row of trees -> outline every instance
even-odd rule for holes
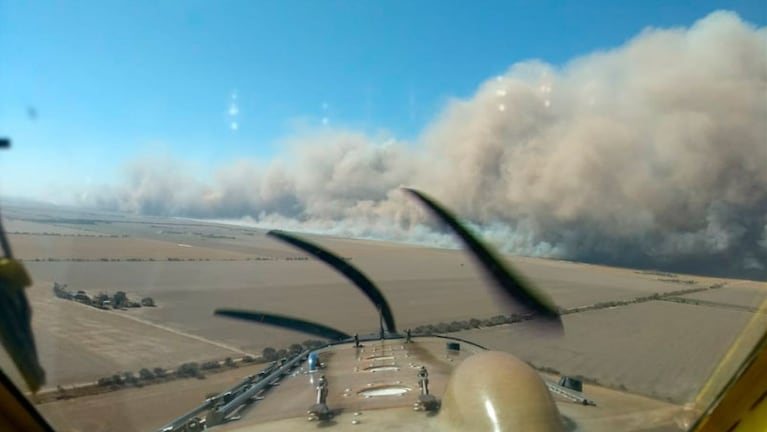
[[[718,283],[705,287],[697,287],[659,293],[655,293],[647,296],[638,296],[633,299],[625,300],[619,300],[600,302],[585,306],[560,310],[560,314],[565,315],[565,314],[578,313],[587,311],[603,309],[620,306],[624,306],[651,301],[668,299],[672,297],[690,294],[708,290],[721,288],[725,284]]]
[[[138,375],[132,372],[124,372],[119,374],[115,374],[109,377],[105,377],[98,380],[98,385],[103,386],[119,386],[130,385],[140,387],[146,382],[165,378],[169,376],[169,372],[165,369],[157,367],[152,369],[143,368],[139,371]]]
[[[286,257],[282,258],[272,257],[262,257],[231,258],[216,258],[186,257],[176,257],[156,258],[150,257],[146,258],[138,257],[125,257],[119,258],[115,257],[85,258],[70,257],[66,258],[51,257],[45,258],[26,258],[21,261],[34,262],[159,262],[163,261],[174,262],[189,262],[248,261],[276,261],[280,260],[289,261],[309,261],[310,257]],[[351,257],[340,257],[344,260],[351,261]]]
[[[118,291],[112,296],[102,292],[92,298],[84,291],[80,290],[76,292],[68,291],[68,284],[60,284],[54,281],[53,290],[55,296],[63,299],[76,301],[88,305],[103,309],[107,308],[110,306],[116,309],[120,308],[137,307],[145,306],[146,307],[154,307],[155,303],[152,297],[144,297],[138,302],[131,301],[124,291]]]
[[[192,378],[205,379],[205,372],[214,372],[229,368],[234,368],[238,367],[237,361],[230,357],[226,357],[223,361],[209,361],[201,363],[195,362],[186,362],[173,369],[166,369],[158,367],[152,368],[141,368],[137,374],[129,371],[102,378],[97,381],[99,386],[110,387],[114,389],[126,386],[132,386],[141,387],[146,384],[184,378]],[[260,360],[252,356],[245,356],[238,361],[245,364],[256,363]]]
[[[293,344],[288,347],[289,348],[277,349],[270,347],[263,348],[262,355],[263,360],[268,362],[275,361],[295,355],[299,354],[306,349],[313,349],[325,345],[324,341],[309,339],[311,340],[306,340],[300,344]]]
[[[8,234],[21,235],[32,235],[45,236],[68,237],[79,237],[102,238],[126,238],[129,236],[125,234],[122,235],[112,234],[84,234],[80,233],[74,234],[68,233],[46,232],[37,232],[17,231],[12,232],[8,232]]]
[[[456,332],[465,330],[488,327],[525,321],[534,318],[529,314],[512,314],[510,315],[498,315],[485,319],[480,319],[474,318],[467,320],[453,321],[448,323],[442,322],[434,324],[418,326],[413,329],[413,333],[419,335],[427,335]]]
[[[473,329],[490,327],[507,324],[511,324],[528,320],[533,319],[535,315],[529,314],[512,314],[510,315],[498,315],[484,319],[473,318],[468,320],[463,320],[418,326],[413,329],[413,334],[422,335],[441,334]],[[721,288],[724,284],[714,284],[707,287],[697,287],[678,290],[661,293],[656,293],[645,296],[639,296],[633,299],[609,301],[595,303],[590,305],[567,309],[561,309],[560,314],[567,314],[627,305],[662,299],[677,296],[713,289]]]
[[[146,384],[157,382],[162,382],[173,379],[184,378],[194,378],[205,379],[204,371],[238,367],[232,358],[228,357],[223,362],[213,361],[205,362],[201,364],[197,362],[189,362],[181,364],[174,370],[168,370],[163,368],[157,367],[151,369],[147,368],[143,368],[139,370],[138,374],[131,372],[124,372],[107,377],[103,377],[97,381],[99,386],[119,387],[124,386],[132,386],[141,387]],[[255,362],[256,358],[248,356],[240,360],[247,363]]]

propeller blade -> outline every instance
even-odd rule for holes
[[[351,338],[351,336],[343,332],[321,324],[296,318],[256,311],[251,311],[231,309],[215,309],[214,315],[222,316],[264,324],[296,331],[332,340],[342,340]]]
[[[505,266],[500,258],[486,245],[481,242],[475,237],[445,208],[423,192],[409,188],[402,188],[408,193],[412,195],[427,207],[435,216],[446,224],[461,238],[465,245],[474,255],[478,261],[496,283],[500,294],[515,301],[528,311],[540,316],[553,323],[560,333],[563,326],[557,308],[545,294],[536,290],[509,266]]]
[[[321,260],[342,274],[364,293],[380,312],[384,322],[387,331],[391,333],[397,333],[394,317],[391,309],[386,299],[383,294],[375,284],[358,269],[333,253],[317,245],[284,232],[276,230],[271,230],[267,234],[306,252]]]

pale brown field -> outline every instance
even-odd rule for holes
[[[377,329],[377,316],[372,305],[348,283],[321,263],[314,261],[248,261],[240,262],[28,263],[31,272],[44,280],[66,282],[74,289],[83,289],[90,292],[123,290],[136,296],[151,295],[161,307],[127,312],[132,315],[246,349],[259,351],[268,345],[282,345],[306,339],[302,335],[214,317],[213,312],[218,306],[264,310],[307,317],[350,332],[367,333]],[[347,251],[354,263],[367,272],[383,290],[395,312],[400,329],[448,321],[488,317],[514,310],[498,303],[470,261],[457,251],[436,251],[403,248],[395,253],[369,254],[358,258],[353,251]],[[539,285],[563,307],[579,306],[607,300],[629,300],[638,296],[677,289],[676,285],[633,278],[629,272],[623,279],[610,275],[600,278],[591,286],[582,280],[577,268],[551,269],[547,260],[539,263],[520,262],[519,267],[528,274],[542,274]]]
[[[750,318],[750,314],[735,310],[705,308],[692,305],[658,301],[568,315],[564,315],[565,335],[561,339],[530,336],[536,334],[529,323],[460,332],[457,335],[492,348],[510,352],[537,366],[546,366],[568,375],[582,375],[596,380],[602,385],[615,388],[625,388],[632,392],[681,403],[692,399]],[[739,352],[740,359],[747,353]]]
[[[354,333],[375,332],[378,320],[372,305],[342,278],[317,261],[287,261],[283,259],[290,252],[284,245],[255,232],[248,240],[249,247],[279,256],[274,261],[190,262],[31,262],[27,265],[41,287],[33,302],[47,300],[45,315],[66,323],[69,312],[51,310],[53,298],[44,287],[53,281],[68,283],[71,289],[84,289],[91,293],[125,291],[134,297],[153,296],[160,307],[118,312],[87,310],[88,314],[99,314],[98,319],[137,318],[245,351],[258,353],[266,346],[280,347],[307,339],[305,335],[212,316],[215,308],[228,307],[271,311],[305,317]],[[497,302],[469,257],[457,250],[441,250],[405,245],[315,237],[317,241],[348,257],[382,288],[394,310],[401,329],[445,321],[482,318],[514,310]],[[689,286],[659,280],[654,276],[628,270],[558,261],[526,258],[511,258],[512,263],[564,308],[615,300],[630,300],[638,296],[681,289]],[[698,344],[701,333],[730,342],[744,323],[743,314],[721,311],[723,323],[716,326],[715,335],[693,331],[700,325],[680,311],[710,312],[687,305],[653,304],[632,323],[637,326],[646,319],[657,324],[661,318],[673,323],[688,323],[683,332],[672,332],[673,338],[683,338],[703,347],[702,369],[708,372],[727,346],[724,342]],[[597,338],[590,338],[591,330],[576,331],[575,342],[585,347],[583,351],[599,357],[597,364],[612,364],[613,344],[635,339],[637,333],[633,326],[622,327],[598,312],[566,318],[599,329],[616,329],[613,333]],[[92,244],[94,254],[126,249],[116,242],[131,240],[134,255],[144,247],[152,246],[148,254],[175,248],[196,253],[198,257],[226,255],[224,242],[236,242],[231,239],[199,239],[210,246],[179,247],[174,242],[132,237],[128,239],[94,238],[73,238],[78,241],[101,241]],[[187,349],[145,347],[136,362],[104,363],[102,367],[81,367],[88,362],[55,361],[60,369],[84,369],[80,372],[62,372],[57,376],[96,379],[114,365],[124,370],[129,364],[144,367],[152,357],[166,365],[186,361]],[[595,374],[593,370],[575,362],[571,372],[595,377],[612,376],[611,385],[622,385],[623,375]],[[692,387],[672,392],[656,390],[659,396],[676,398],[690,396],[691,388],[702,382],[704,373],[696,372]],[[669,334],[660,331],[644,333],[645,346],[662,344]],[[544,357],[534,363],[559,369],[563,363]],[[58,346],[49,335],[40,337],[42,345]],[[655,390],[634,385],[637,390],[650,395]],[[201,350],[201,354],[187,360],[213,355],[211,351]],[[212,225],[210,232],[232,230]],[[163,237],[143,224],[140,229]],[[240,251],[232,254],[244,254],[245,240],[241,240]],[[55,302],[58,307],[83,307]],[[175,233],[190,227],[172,228]],[[93,353],[96,360],[105,354]],[[624,308],[615,311],[622,317]],[[132,319],[130,325],[141,325]],[[195,225],[197,232],[205,230]]]
[[[144,259],[166,260],[170,258],[223,260],[230,259],[245,259],[248,255],[216,249],[212,249],[171,242],[147,239],[129,238],[52,236],[28,235],[18,235],[10,234],[8,239],[14,246],[15,255],[19,258],[27,260],[55,258],[64,259],[82,259],[89,260],[112,259],[127,259],[131,258]]]
[[[123,371],[137,372],[140,368],[174,367],[184,362],[218,359],[228,356],[242,356],[242,351],[228,348],[219,342],[207,341],[198,336],[185,334],[133,318],[126,312],[101,310],[53,297],[48,286],[36,285],[27,290],[33,309],[33,329],[42,363],[47,372],[47,387],[92,381]]]
[[[34,315],[34,328],[50,385],[89,381],[117,372],[145,367],[172,367],[181,363],[259,352],[266,346],[282,347],[309,338],[301,334],[215,317],[212,312],[219,307],[254,309],[305,317],[355,334],[376,331],[379,320],[372,305],[343,279],[320,262],[287,259],[304,255],[265,236],[262,230],[155,218],[139,223],[132,219],[87,225],[87,233],[129,235],[125,238],[14,236],[11,240],[20,257],[101,258],[156,258],[151,262],[26,262],[36,284],[30,291]],[[689,401],[750,318],[748,312],[658,301],[563,316],[567,335],[561,339],[544,338],[530,331],[526,323],[470,331],[455,334],[492,348],[510,351],[538,366],[597,379],[601,384],[676,402]],[[497,301],[469,256],[460,251],[369,241],[306,236],[348,258],[380,286],[394,310],[399,328],[512,313],[515,309]],[[697,281],[691,285],[662,281],[659,276],[630,270],[543,259],[509,257],[510,262],[562,307],[569,308],[714,284],[723,280],[682,275],[678,279]],[[71,290],[83,289],[91,293],[125,291],[132,297],[153,296],[160,307],[120,311],[102,311],[54,298],[49,287],[55,281],[68,284]],[[56,403],[60,410],[77,410],[81,399],[95,409],[101,397],[118,398],[128,395],[115,410],[128,412],[127,417],[137,416],[142,402],[158,396],[162,388],[171,389],[173,383]],[[689,295],[725,302],[754,304],[766,296],[759,283],[728,281],[726,288]],[[167,256],[212,261],[168,262]],[[57,228],[78,230],[76,225],[56,223]],[[247,261],[248,257],[269,257],[269,261]]]
[[[57,226],[52,224],[40,223],[17,219],[5,219],[3,224],[5,229],[8,233],[24,232],[34,234],[52,233],[62,235],[82,235],[93,234],[83,229]]]
[[[722,288],[717,290],[708,291],[686,295],[685,297],[719,303],[726,305],[734,305],[755,308],[759,308],[764,301],[767,294],[767,283],[751,281],[733,281]]]
[[[95,432],[146,431],[158,429],[171,420],[183,414],[201,403],[209,393],[216,393],[236,383],[243,377],[260,371],[265,365],[255,365],[239,368],[207,376],[204,380],[192,379],[177,380],[165,383],[150,385],[140,388],[132,388],[116,392],[59,401],[38,405],[43,416],[60,431]]]

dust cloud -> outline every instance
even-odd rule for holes
[[[449,246],[455,241],[398,189],[403,185],[418,187],[441,200],[502,250],[511,253],[626,266],[766,279],[767,272],[767,29],[753,27],[731,12],[714,12],[689,28],[647,29],[621,47],[580,57],[559,68],[536,60],[513,64],[506,73],[483,82],[471,98],[451,100],[414,143],[370,136],[351,130],[327,129],[295,135],[285,140],[285,153],[267,164],[245,160],[220,168],[214,180],[202,180],[176,159],[140,159],[128,165],[124,184],[104,186],[90,194],[86,203],[108,209],[150,214],[238,220],[262,226]]]

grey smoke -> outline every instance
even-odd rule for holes
[[[688,28],[646,30],[622,47],[577,58],[560,69],[535,60],[512,65],[505,75],[485,81],[471,98],[452,100],[416,142],[408,143],[347,130],[323,130],[290,138],[282,158],[263,164],[245,160],[221,168],[213,181],[201,181],[178,160],[141,159],[128,166],[126,184],[101,187],[87,202],[106,208],[147,214],[226,219],[241,219],[266,226],[451,246],[451,238],[398,190],[401,185],[414,185],[439,198],[506,252],[622,265],[765,278],[767,263],[767,29],[750,26],[733,13],[715,12]]]

